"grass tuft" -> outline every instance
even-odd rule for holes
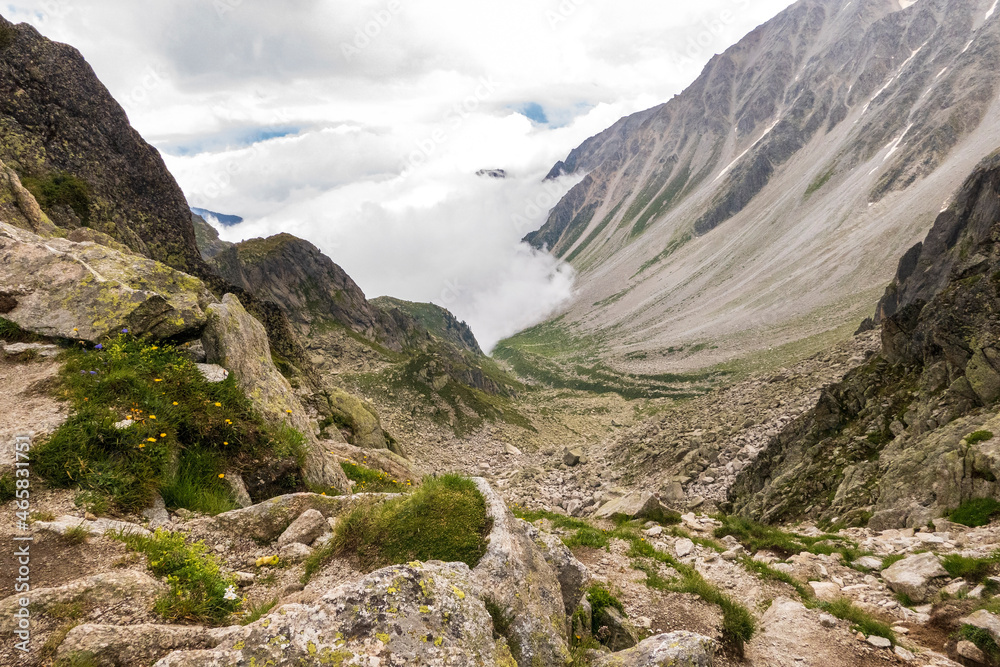
[[[82,525],[77,525],[66,530],[62,536],[64,540],[70,544],[78,545],[87,542],[90,536],[90,532]]]
[[[948,554],[942,560],[942,565],[952,578],[962,578],[973,583],[979,583],[995,572],[997,563],[1000,563],[1000,550],[986,558],[966,557],[959,554]]]
[[[436,478],[427,478],[413,494],[380,502],[371,502],[358,506],[338,523],[334,536],[327,545],[310,556],[305,563],[304,583],[334,556],[351,558],[362,571],[370,572],[381,567],[415,561],[441,560],[447,562],[463,562],[474,568],[485,553],[491,524],[487,516],[485,500],[471,480],[457,475],[446,475]]]
[[[820,603],[819,607],[837,618],[848,621],[859,631],[868,636],[874,635],[886,638],[895,644],[896,638],[890,626],[877,620],[871,615],[855,605],[845,598],[841,598],[832,602]]]
[[[16,482],[13,474],[9,473],[0,474],[0,505],[16,498]]]
[[[987,525],[996,516],[1000,513],[1000,502],[992,498],[980,498],[967,501],[950,513],[949,520],[970,527],[977,527]]]
[[[715,516],[723,525],[715,529],[714,536],[718,538],[733,536],[751,553],[761,550],[771,551],[787,557],[803,552],[828,555],[839,552],[848,563],[859,557],[861,553],[854,544],[837,535],[827,534],[811,537],[784,531],[776,527],[758,523],[742,517],[732,516]]]
[[[965,439],[968,444],[975,444],[993,439],[994,435],[993,433],[987,430],[978,430],[966,436]]]
[[[278,603],[278,597],[273,599],[256,604],[250,605],[245,611],[244,616],[240,619],[240,624],[245,626],[255,622],[269,613]]]
[[[348,479],[356,482],[354,492],[377,493],[402,493],[408,488],[406,484],[396,480],[383,471],[375,470],[352,462],[342,461],[341,467]]]

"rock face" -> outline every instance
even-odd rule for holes
[[[555,572],[560,586],[565,612],[570,617],[576,610],[591,580],[589,569],[575,557],[558,536],[540,530],[536,527],[525,522],[525,529],[528,535],[542,551],[545,559]]]
[[[593,653],[592,667],[712,667],[716,645],[712,639],[692,632],[679,631],[654,636],[646,639],[630,649],[610,654]]]
[[[303,473],[308,483],[323,487],[332,487],[341,491],[348,491],[349,485],[338,462],[316,438],[313,424],[306,414],[305,409],[296,397],[287,379],[278,371],[271,357],[267,334],[263,326],[244,309],[238,298],[228,293],[221,303],[209,306],[206,327],[202,338],[208,361],[222,366],[234,374],[239,385],[265,419],[278,424],[285,423],[298,430],[306,437],[307,453]]]
[[[48,40],[27,24],[13,25],[0,17],[0,32],[3,36],[0,55],[0,159],[19,173],[23,181],[33,180],[38,188],[55,177],[70,175],[71,179],[64,182],[64,190],[76,195],[68,206],[59,198],[42,204],[60,227],[86,226],[107,234],[138,253],[198,276],[204,265],[198,253],[185,197],[165,166],[157,150],[147,144],[130,125],[125,112],[102,85],[79,52],[69,46]]]
[[[556,574],[546,561],[543,552],[532,540],[522,521],[513,516],[500,496],[480,477],[474,480],[486,501],[487,513],[493,524],[487,552],[473,570],[473,578],[480,588],[511,620],[509,641],[519,667],[530,667],[534,665],[562,665],[569,661],[569,652],[566,640],[567,627],[563,594]]]
[[[426,333],[413,319],[398,312],[384,311],[370,304],[362,291],[346,272],[308,241],[284,233],[264,239],[259,238],[241,242],[216,255],[213,262],[222,276],[230,282],[261,298],[278,304],[294,324],[310,324],[335,323],[344,326],[384,346],[397,351],[417,343]]]
[[[1000,393],[1000,356],[992,343],[1000,333],[993,313],[1000,294],[1000,244],[1000,157],[1000,153],[984,161],[969,177],[950,207],[941,213],[916,258],[902,262],[899,275],[882,300],[882,353],[848,373],[843,381],[824,390],[815,408],[787,426],[739,477],[729,494],[735,510],[770,521],[807,515],[833,517],[859,522],[870,515],[869,526],[876,530],[902,526],[922,526],[968,500],[1000,494],[1000,442],[994,438],[969,443],[964,436],[980,430],[1000,433],[1000,424],[991,410]]]
[[[888,586],[895,592],[907,595],[912,600],[917,603],[926,602],[945,583],[949,575],[943,567],[935,554],[928,552],[905,558],[895,563],[881,573]]]
[[[60,238],[44,238],[0,221],[0,315],[27,330],[45,336],[97,342],[125,328],[138,335],[147,334],[160,338],[196,335],[206,321],[204,309],[214,299],[200,280],[149,259],[89,242],[76,243]]]
[[[329,530],[329,525],[325,516],[317,510],[309,509],[304,512],[280,535],[277,543],[279,547],[295,543],[309,545],[322,533]]]
[[[820,324],[821,313],[870,300],[869,287],[889,282],[896,259],[925,234],[943,201],[973,167],[996,146],[998,77],[983,64],[1000,59],[1000,24],[989,13],[993,0],[945,0],[933,4],[890,1],[809,0],[795,3],[711,60],[689,88],[660,106],[628,116],[573,150],[549,175],[574,174],[581,179],[551,211],[547,223],[524,238],[536,248],[545,249],[578,267],[577,297],[551,326],[562,332],[608,338],[602,357],[635,368],[633,352],[706,343],[704,350],[646,360],[644,373],[709,367],[720,360],[824,331],[864,315],[862,308]],[[831,254],[836,253],[837,272],[817,291],[813,275],[830,275]],[[905,190],[906,204],[868,207]],[[817,314],[808,326],[794,322],[808,312]],[[776,262],[773,248],[786,249]]]
[[[45,236],[49,236],[55,231],[56,227],[42,210],[38,203],[28,190],[23,187],[16,172],[0,161],[0,220],[19,228]]]
[[[373,664],[396,665],[515,667],[505,640],[494,640],[492,620],[483,603],[477,596],[478,590],[468,567],[463,564],[431,563],[389,567],[372,573],[359,581],[343,585],[327,593],[314,605],[289,604],[244,629],[214,650],[175,652],[156,663],[156,667],[191,667],[217,664],[239,666],[272,664],[321,665]]]
[[[431,303],[416,303],[385,296],[370,300],[371,304],[382,310],[391,313],[393,309],[398,310],[410,316],[416,320],[431,334],[451,343],[459,348],[477,355],[483,354],[473,332],[466,323],[457,319],[451,312],[446,309]]]
[[[192,214],[192,224],[194,229],[197,246],[204,260],[210,260],[229,248],[233,247],[233,244],[220,239],[219,232],[200,216],[196,214]]]

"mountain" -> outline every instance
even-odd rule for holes
[[[196,239],[196,243],[201,255],[206,261],[211,259],[234,245],[220,239],[219,232],[203,218],[200,215],[192,214],[192,223],[194,230]]]
[[[995,404],[1000,400],[1000,328],[995,313],[1000,295],[1000,157],[1000,150],[975,169],[950,205],[936,220],[918,253],[908,253],[880,305],[882,351],[823,391],[816,407],[788,425],[739,476],[728,494],[734,510],[770,522],[810,517],[867,525],[876,530],[899,526],[918,527],[974,498],[995,497],[1000,491],[1000,462],[993,433],[1000,433]]]
[[[552,210],[546,223],[524,240],[570,262],[578,271],[578,297],[547,327],[592,343],[603,360],[624,371],[649,373],[694,369],[793,343],[804,354],[852,332],[892,276],[896,259],[926,234],[948,196],[1000,140],[999,79],[993,64],[1000,56],[1000,16],[991,0],[923,0],[903,6],[895,0],[801,0],[712,60],[693,84],[669,102],[623,119],[571,152],[549,175],[572,174],[584,177]],[[530,342],[513,337],[505,347],[530,352]]]
[[[191,211],[195,214],[204,218],[212,218],[216,220],[222,225],[227,227],[237,225],[243,222],[243,218],[238,216],[223,214],[201,208],[192,207]]]
[[[430,303],[416,303],[390,297],[378,297],[370,302],[383,310],[397,309],[408,314],[422,324],[430,333],[451,343],[460,348],[477,355],[484,355],[472,331],[464,321],[459,321],[451,312],[444,308]]]

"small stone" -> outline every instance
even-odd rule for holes
[[[306,545],[311,543],[325,531],[328,525],[326,518],[317,509],[308,509],[295,519],[279,537],[277,542],[279,547],[294,543]]]
[[[883,649],[887,649],[892,647],[892,643],[889,639],[882,637],[873,635],[867,638],[867,642],[874,647]]]
[[[521,450],[511,444],[507,444],[505,447],[505,452],[510,455],[517,456],[523,455],[522,454]]]
[[[208,383],[218,383],[227,379],[229,375],[229,371],[222,367],[216,364],[196,363],[195,366]]]
[[[841,597],[841,589],[837,584],[830,582],[810,582],[809,585],[813,590],[816,597],[820,600],[826,602],[832,602]]]
[[[909,629],[905,627],[901,626],[893,626],[892,628],[893,632],[898,634],[902,634],[904,635],[909,633]]]
[[[90,521],[96,521],[97,519],[96,515],[95,515],[90,512],[85,512],[84,516],[85,520]]]
[[[898,645],[894,647],[894,653],[896,657],[900,660],[904,662],[911,662],[915,659],[915,655],[908,650]]]
[[[854,561],[854,565],[862,568],[866,570],[880,570],[882,565],[882,559],[871,556],[864,556]]]
[[[571,467],[578,465],[583,455],[582,450],[566,448],[563,452],[563,463],[568,466]]]
[[[295,542],[287,544],[279,549],[279,560],[289,563],[297,563],[305,560],[313,553],[313,549],[303,544]]]
[[[252,585],[255,579],[254,575],[251,573],[241,571],[237,571],[233,573],[239,585],[244,586]]]
[[[695,546],[692,540],[685,538],[681,538],[675,543],[674,548],[675,555],[680,558],[686,557],[692,553]]]
[[[981,664],[987,664],[987,659],[984,653],[974,644],[966,640],[958,641],[956,648],[956,653],[962,657]]]
[[[819,621],[823,627],[830,628],[836,627],[837,623],[837,618],[827,613],[820,614]]]
[[[647,536],[654,537],[661,535],[663,532],[663,527],[656,525],[645,530],[644,532]]]

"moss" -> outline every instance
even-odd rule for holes
[[[993,439],[994,435],[993,433],[987,430],[979,430],[970,434],[965,437],[966,442],[970,445],[986,441]]]
[[[35,198],[44,211],[48,213],[55,207],[65,206],[70,208],[85,226],[89,225],[91,217],[91,200],[89,188],[86,182],[72,174],[60,172],[42,178],[26,177],[22,178],[22,184]]]
[[[995,641],[989,631],[972,625],[964,624],[960,628],[957,634],[959,638],[969,641],[986,654],[993,665],[1000,661],[1000,648]]]
[[[835,172],[834,168],[832,167],[825,172],[817,176],[808,187],[804,195],[807,200],[810,196],[821,188],[828,182],[831,180]]]

